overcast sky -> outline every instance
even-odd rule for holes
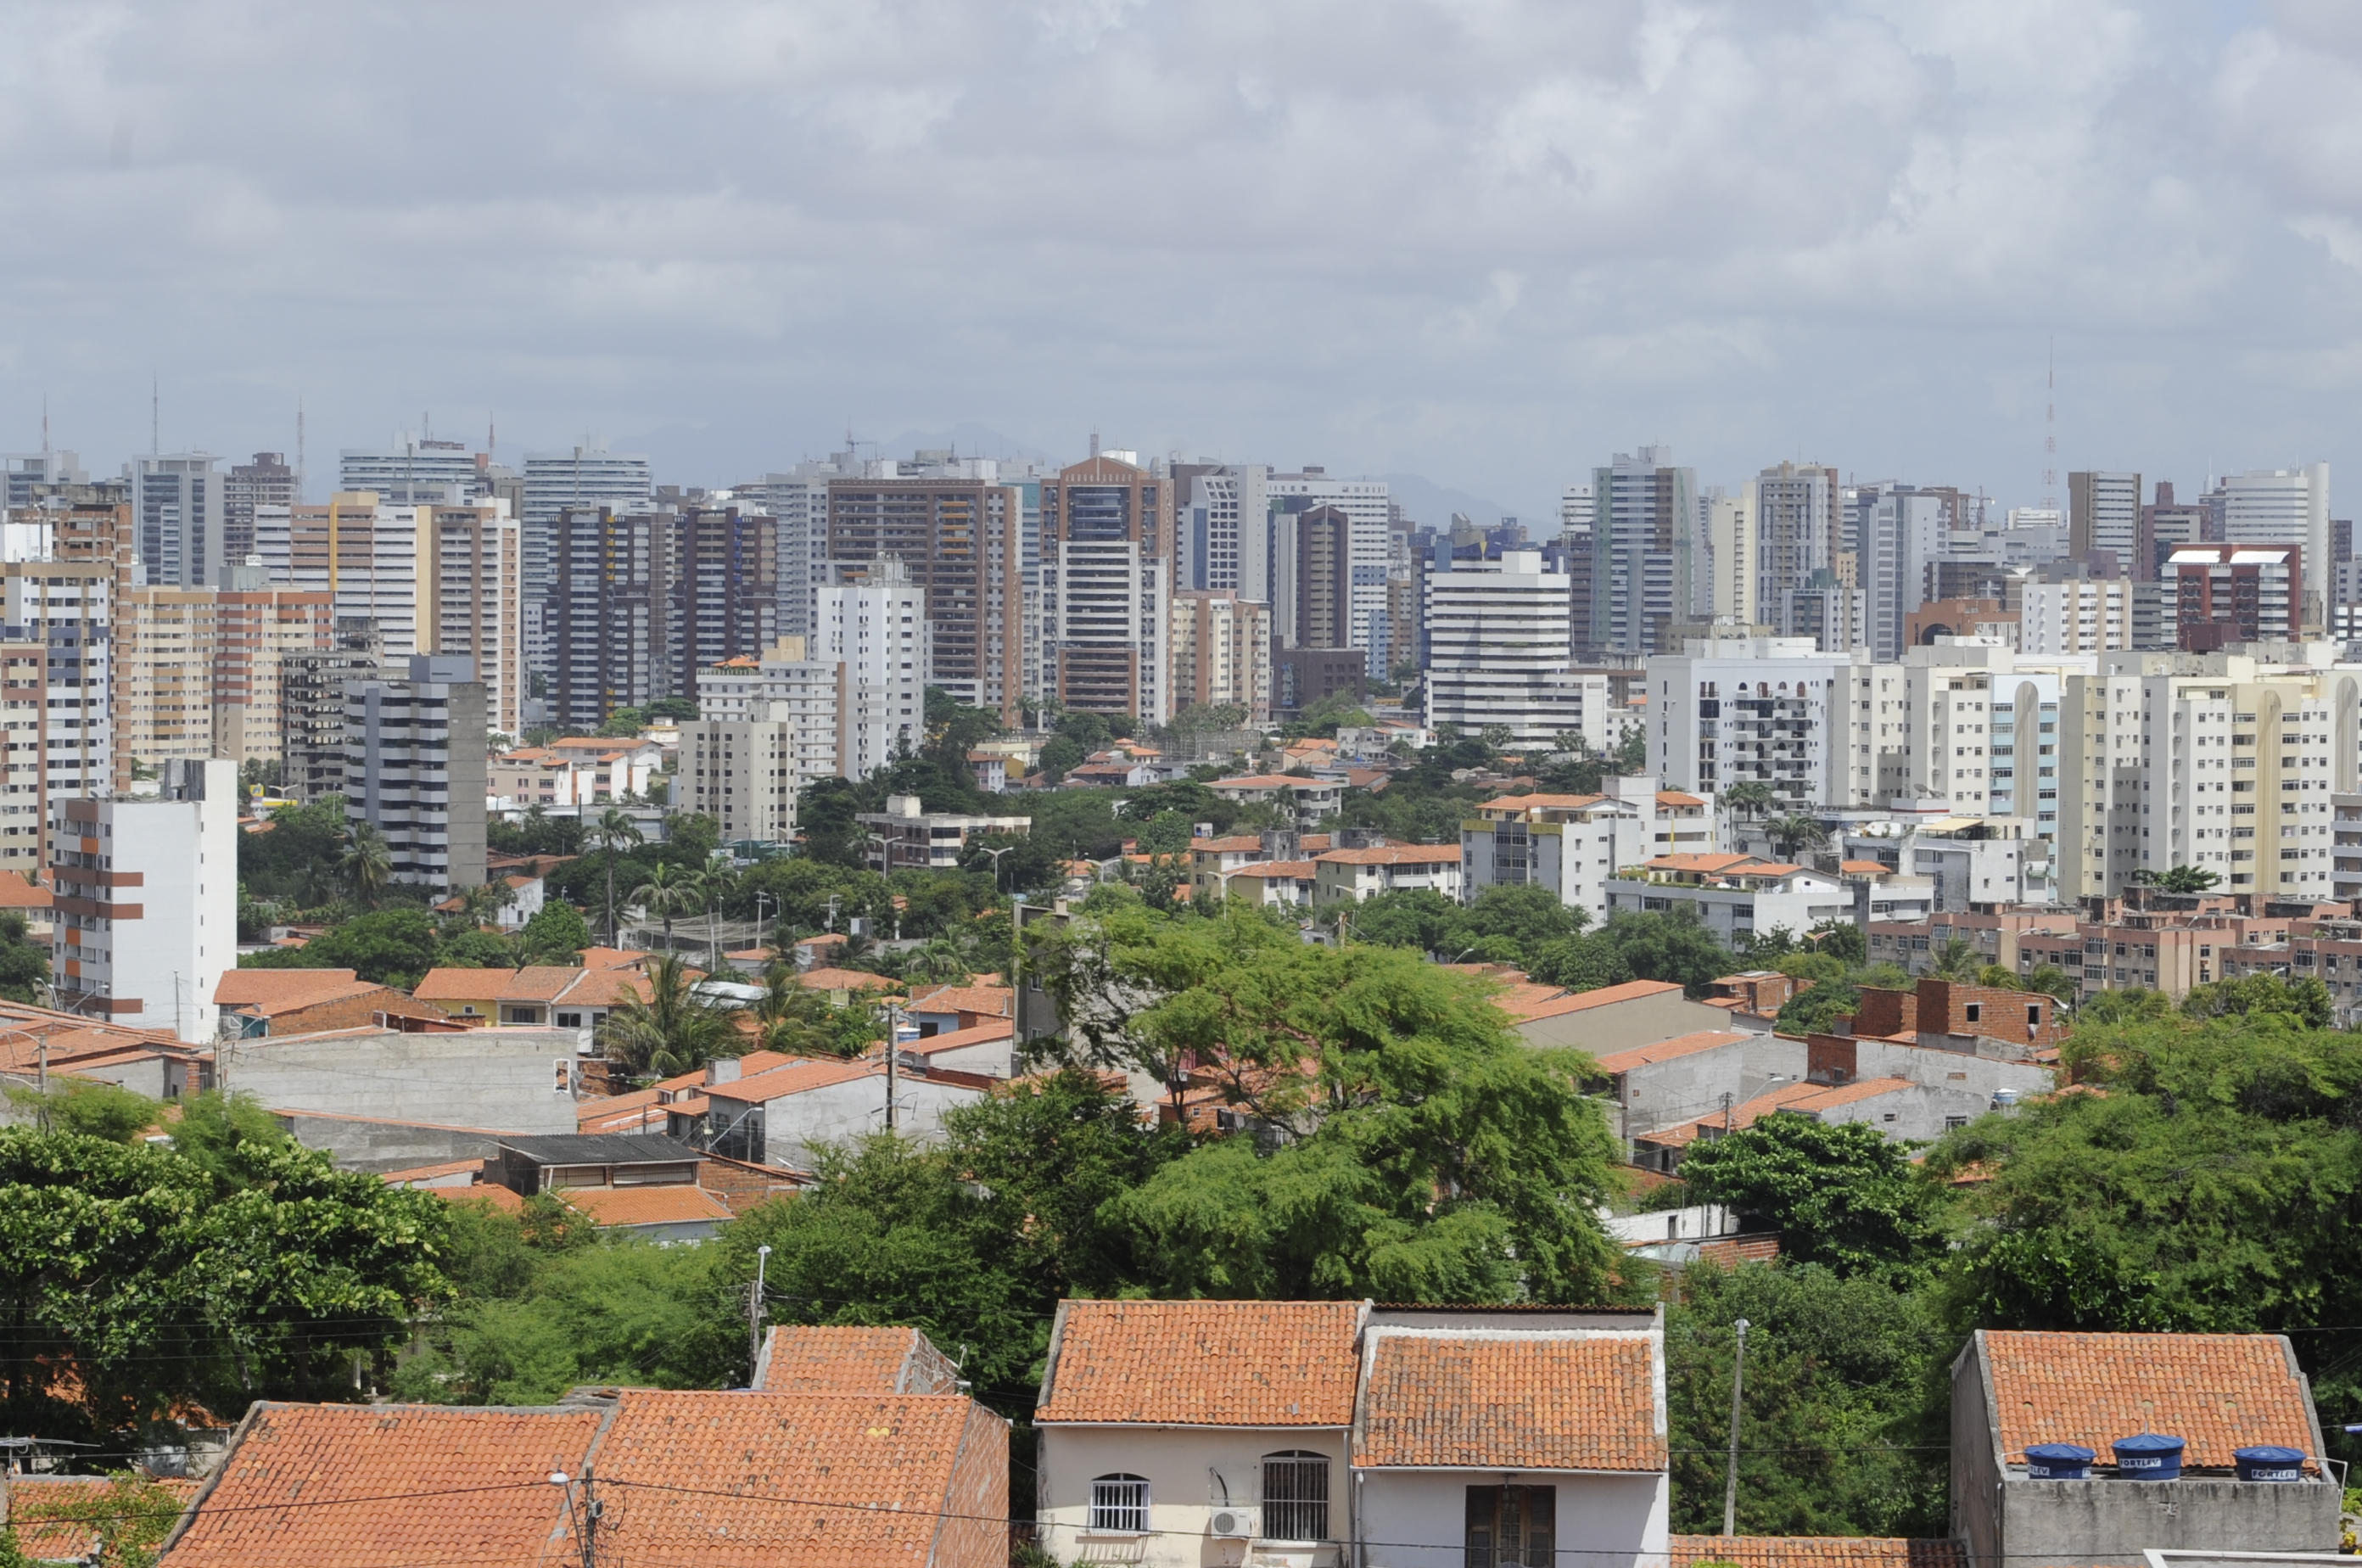
[[[302,396],[315,495],[339,446],[376,445],[430,413],[436,433],[480,441],[495,414],[504,459],[598,433],[655,453],[662,481],[721,484],[862,437],[971,425],[1071,461],[1096,426],[1108,446],[1427,477],[1534,513],[1610,453],[1655,439],[1726,485],[1783,458],[2040,500],[2046,344],[2057,338],[2058,467],[2135,468],[2194,486],[2211,470],[2353,458],[2362,356],[2362,6],[2346,0],[852,0],[691,4],[16,0],[0,74],[8,243],[0,247],[0,448],[35,447],[46,393],[54,439],[105,471],[149,446],[151,374],[166,449],[290,447]]]

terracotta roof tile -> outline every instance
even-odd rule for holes
[[[473,1409],[453,1407],[296,1406],[259,1403],[193,1519],[170,1555],[176,1568],[372,1568],[381,1564],[453,1562],[521,1565],[542,1562],[563,1516],[562,1497],[547,1479],[552,1470],[578,1474],[606,1414],[597,1409]],[[425,1507],[408,1494],[463,1492],[466,1506]]]
[[[652,983],[646,975],[628,967],[573,971],[579,978],[554,999],[567,1006],[617,1008],[628,999],[646,1000],[652,994]]]
[[[511,1214],[522,1213],[525,1200],[511,1188],[496,1184],[480,1182],[470,1187],[431,1187],[419,1189],[451,1202],[483,1202],[494,1209]]]
[[[1656,792],[1656,803],[1661,807],[1702,807],[1706,803],[1702,798],[1681,791],[1661,790]]]
[[[1266,1427],[1346,1427],[1352,1422],[1362,1308],[1358,1302],[1150,1301],[1073,1301],[1061,1304],[1054,1364],[1035,1420]]]
[[[481,1156],[384,1173],[381,1178],[390,1186],[412,1186],[461,1175],[472,1177],[482,1174],[486,1162]]]
[[[1668,1568],[1690,1568],[1699,1563],[1731,1562],[1741,1568],[1970,1568],[1964,1545],[1948,1540],[1850,1537],[1739,1537],[1672,1535],[1669,1541]]]
[[[516,971],[498,994],[501,1000],[511,1002],[549,1001],[555,999],[583,977],[586,971],[572,966],[530,966]]]
[[[1669,1450],[1658,1404],[1651,1336],[1645,1332],[1594,1332],[1477,1335],[1439,1331],[1385,1331],[1374,1335],[1353,1463],[1373,1466],[1662,1472]]]
[[[424,1001],[470,1000],[497,999],[512,973],[506,970],[437,966],[427,971],[412,989],[414,999]]]
[[[968,1028],[940,1032],[934,1035],[906,1042],[900,1046],[905,1055],[925,1055],[934,1052],[1013,1039],[1014,1022],[1006,1019],[997,1019]]]
[[[1242,866],[1231,874],[1234,878],[1247,880],[1266,880],[1280,879],[1312,880],[1316,878],[1318,863],[1312,860],[1259,862]]]
[[[1388,845],[1371,848],[1331,850],[1316,857],[1320,863],[1337,865],[1389,865],[1460,864],[1463,856],[1458,845]]]
[[[692,1185],[679,1184],[615,1188],[566,1188],[559,1194],[563,1202],[603,1228],[728,1220],[733,1215],[718,1197]]]
[[[817,966],[799,976],[800,985],[812,989],[885,990],[893,988],[898,983],[877,974],[836,967]]]
[[[1598,794],[1569,794],[1530,793],[1529,794],[1499,796],[1481,803],[1480,811],[1505,810],[1580,810],[1600,803],[1607,798]]]
[[[1508,993],[1494,999],[1518,1023],[1656,997],[1679,994],[1683,988],[1672,982],[1636,980],[1581,992],[1562,993],[1559,988],[1536,986],[1530,982],[1512,987]]]
[[[17,1537],[16,1544],[27,1558],[38,1562],[82,1562],[102,1542],[91,1523],[58,1515],[88,1507],[93,1500],[104,1498],[118,1483],[103,1476],[9,1475],[6,1486],[7,1525]],[[134,1485],[152,1485],[176,1496],[184,1506],[197,1492],[199,1482],[171,1479]]]
[[[1748,1032],[1726,1031],[1705,1031],[1597,1057],[1598,1067],[1608,1073],[1624,1072],[1636,1067],[1744,1042],[1760,1037]]]
[[[762,1360],[762,1379],[756,1386],[758,1392],[812,1394],[892,1394],[903,1392],[906,1372],[913,1359],[931,1348],[919,1330],[904,1327],[785,1326],[772,1328]]]
[[[1337,787],[1333,782],[1283,775],[1252,775],[1214,780],[1208,787],[1218,791],[1226,789],[1251,789],[1261,790],[1281,788],[1295,790],[1332,790]]]
[[[788,1066],[707,1088],[707,1099],[763,1103],[775,1099],[875,1075],[882,1077],[884,1069],[882,1055],[859,1059],[810,1058],[792,1062]],[[668,1110],[684,1110],[679,1103]]]
[[[945,1012],[968,1011],[1005,1018],[1013,1016],[1013,990],[1006,987],[972,983],[965,986],[948,985],[914,994],[905,1005],[905,1012]]]
[[[11,871],[0,871],[0,909],[36,910],[48,910],[53,907],[53,895],[49,888],[30,883],[20,874]]]
[[[1259,853],[1262,847],[1262,840],[1258,834],[1245,834],[1209,839],[1202,838],[1193,839],[1189,847],[1193,853]]]
[[[349,968],[289,969],[234,968],[221,974],[214,999],[217,1006],[252,1006],[267,1012],[304,1006],[378,988],[373,983],[358,981],[356,971]]]
[[[2304,1391],[2284,1338],[2275,1335],[2072,1333],[1988,1331],[1982,1333],[2005,1454],[2017,1463],[2028,1444],[2076,1441],[2107,1456],[2112,1441],[2147,1430],[2185,1438],[2189,1464],[2228,1467],[2235,1447],[2280,1444],[2310,1454],[2317,1451]]]

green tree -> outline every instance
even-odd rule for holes
[[[1821,823],[1809,815],[1791,813],[1772,818],[1764,823],[1764,831],[1777,852],[1786,860],[1793,861],[1802,851],[1827,846],[1830,835]]]
[[[1909,1274],[1924,1268],[1939,1253],[1942,1240],[1934,1192],[1904,1147],[1867,1122],[1827,1123],[1788,1112],[1775,1112],[1726,1136],[1693,1145],[1683,1164],[1682,1175],[1696,1200],[1730,1207],[1749,1225],[1767,1225],[1781,1231],[1783,1257],[1827,1266],[1841,1275]]]
[[[573,966],[579,962],[581,952],[592,944],[591,933],[580,912],[563,900],[549,900],[523,927],[518,937],[521,959],[527,964]]]
[[[701,909],[706,893],[706,880],[700,875],[671,863],[660,863],[651,869],[644,881],[630,892],[628,900],[646,913],[657,916],[663,922],[664,945],[668,954],[673,952],[673,923],[678,914]]]
[[[628,997],[598,1025],[598,1039],[608,1060],[623,1064],[635,1077],[659,1078],[697,1069],[716,1057],[742,1055],[747,1041],[730,1020],[699,994],[697,979],[679,955],[668,951],[646,970],[647,997]]]
[[[31,1568],[51,1558],[37,1558],[27,1551],[20,1530],[44,1528],[90,1536],[96,1542],[89,1556],[79,1560],[96,1568],[151,1568],[159,1561],[158,1551],[182,1515],[187,1502],[183,1492],[138,1471],[109,1472],[104,1485],[27,1487],[15,1492],[10,1500],[9,1525],[0,1528],[0,1568]]]
[[[1599,933],[1616,948],[1634,977],[1681,984],[1692,998],[1702,997],[1712,981],[1733,971],[1732,955],[1721,945],[1691,907],[1666,913],[1619,912],[1609,919]]]
[[[1737,1318],[1749,1320],[1739,1440],[1738,1523],[1744,1535],[1939,1537],[1947,1527],[1948,1361],[1953,1343],[1924,1295],[1899,1292],[1869,1276],[1844,1277],[1823,1267],[1784,1262],[1725,1270],[1708,1263],[1691,1264],[1666,1314],[1667,1402],[1672,1434],[1672,1524],[1677,1532],[1706,1534],[1720,1530]]]
[[[590,835],[602,849],[605,879],[605,905],[608,944],[614,945],[617,940],[617,912],[614,890],[614,872],[619,851],[643,843],[643,835],[635,822],[619,807],[610,806],[600,817]]]
[[[1931,955],[1930,973],[1938,977],[1963,983],[1975,983],[1983,966],[1982,960],[1975,946],[1966,939],[1954,935]]]
[[[2333,1020],[2333,1001],[2325,983],[2311,976],[2294,980],[2268,973],[2258,973],[2193,987],[2181,1004],[2181,1010],[2192,1019],[2256,1014],[2276,1015],[2309,1029],[2326,1029]]]
[[[366,822],[355,822],[347,830],[344,848],[337,861],[338,873],[355,899],[365,906],[375,908],[392,877],[392,851],[378,828]]]
[[[61,1079],[45,1092],[34,1088],[9,1088],[4,1092],[11,1104],[32,1114],[34,1123],[40,1131],[68,1133],[127,1145],[157,1122],[160,1108],[155,1101],[115,1084],[86,1080]]]
[[[2220,882],[2220,875],[2210,869],[2184,865],[2174,867],[2154,876],[2154,886],[2167,893],[2187,895],[2205,893]]]
[[[1829,919],[1816,923],[1804,940],[1816,951],[1848,965],[1860,965],[1867,960],[1867,941],[1861,928],[1849,920]]]
[[[1635,977],[1620,949],[1602,933],[1562,940],[1543,945],[1528,967],[1529,977],[1540,983],[1560,986],[1571,991],[1586,991],[1628,981]]]
[[[645,709],[626,706],[614,709],[595,732],[598,736],[613,738],[636,738],[646,726],[649,715]]]
[[[49,947],[30,939],[26,915],[19,910],[0,911],[0,997],[25,1004],[39,1004],[46,999],[50,975]]]
[[[301,948],[267,950],[240,956],[240,967],[351,967],[363,981],[397,986],[411,986],[436,963],[442,938],[432,917],[420,908],[378,910],[336,925]]]
[[[327,893],[340,856],[346,846],[345,802],[340,795],[327,795],[308,805],[281,807],[270,814],[267,831],[238,834],[238,877],[259,899],[316,901]]]
[[[668,720],[678,723],[696,722],[700,716],[698,705],[693,699],[677,696],[657,698],[646,705],[646,712],[651,720]]]

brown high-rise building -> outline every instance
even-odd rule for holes
[[[255,515],[257,506],[292,506],[297,500],[295,473],[281,453],[257,452],[251,463],[232,466],[224,483],[223,551],[226,567],[242,564],[256,552]]]
[[[1351,646],[1352,585],[1351,518],[1341,507],[1323,504],[1297,513],[1296,520],[1295,602],[1290,646],[1313,648],[1341,648]]]
[[[1075,710],[1136,716],[1144,723],[1165,723],[1174,710],[1167,656],[1174,530],[1172,486],[1153,472],[1102,453],[1062,470],[1041,485],[1043,625],[1057,700]]]
[[[887,556],[900,559],[910,580],[923,587],[933,641],[929,682],[943,686],[962,702],[999,712],[1005,723],[1015,723],[1023,694],[1022,490],[973,478],[932,478],[838,479],[828,482],[827,559],[857,569]]]

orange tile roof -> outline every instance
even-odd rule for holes
[[[500,1000],[513,1002],[549,1001],[557,999],[584,975],[585,971],[571,966],[529,966],[515,972],[498,994]]]
[[[499,1210],[513,1214],[524,1211],[524,1199],[512,1189],[501,1185],[480,1182],[470,1187],[431,1187],[418,1189],[452,1202],[483,1202]]]
[[[1013,1016],[1013,990],[1006,987],[972,984],[964,986],[947,985],[912,995],[903,1010],[907,1012],[946,1012],[969,1011],[1000,1017]]]
[[[1964,1544],[1950,1540],[1851,1537],[1740,1537],[1672,1535],[1669,1541],[1668,1568],[1690,1568],[1700,1563],[1730,1562],[1740,1568],[1970,1568]]]
[[[1254,834],[1209,839],[1192,839],[1190,848],[1193,853],[1258,853],[1262,847],[1262,838]]]
[[[696,1563],[701,1568],[836,1568],[851,1563],[1001,1561],[1007,1555],[1006,1422],[961,1397],[630,1391],[621,1394],[611,1429],[599,1446],[596,1474],[627,1503],[609,1509],[601,1555],[624,1563]],[[954,1495],[954,1480],[964,1461],[968,1474],[983,1469],[993,1482]]]
[[[583,949],[579,955],[582,968],[602,969],[640,966],[652,956],[647,952],[599,946]]]
[[[425,1001],[469,1000],[495,1000],[501,994],[512,972],[506,970],[437,966],[427,971],[411,991],[414,999]]]
[[[36,1562],[82,1562],[102,1543],[92,1523],[71,1516],[88,1507],[94,1500],[107,1499],[110,1490],[122,1484],[106,1477],[13,1474],[6,1481],[6,1523],[25,1558]],[[200,1483],[178,1478],[128,1483],[133,1487],[156,1486],[174,1495],[184,1505],[196,1495]]]
[[[784,1326],[771,1329],[762,1362],[763,1379],[755,1386],[758,1392],[788,1394],[892,1394],[901,1392],[907,1369],[927,1342],[919,1331],[911,1328],[832,1326]]]
[[[1757,1038],[1752,1032],[1730,1031],[1705,1031],[1597,1057],[1597,1064],[1604,1072],[1616,1073],[1704,1051],[1711,1050]]]
[[[1283,775],[1251,775],[1215,780],[1208,787],[1217,790],[1227,788],[1248,789],[1267,789],[1285,788],[1294,790],[1338,788],[1333,782]]]
[[[940,1051],[955,1049],[1012,1039],[1014,1034],[1013,1021],[999,1018],[965,1029],[942,1032],[934,1035],[906,1042],[900,1047],[905,1055],[925,1055]]]
[[[390,1563],[469,1562],[527,1564],[544,1561],[564,1514],[563,1497],[546,1478],[555,1470],[578,1474],[607,1415],[597,1409],[473,1409],[458,1407],[297,1406],[259,1402],[170,1557],[176,1568],[372,1568]],[[467,1493],[463,1506],[422,1506],[415,1494]]]
[[[1669,1460],[1667,1440],[1657,1399],[1654,1357],[1649,1334],[1587,1332],[1502,1337],[1427,1332],[1377,1333],[1359,1414],[1356,1466],[1661,1472]]]
[[[882,1055],[860,1059],[816,1058],[800,1060],[782,1067],[748,1076],[728,1083],[708,1086],[706,1099],[763,1103],[792,1094],[825,1088],[874,1075],[883,1077],[884,1066]],[[687,1110],[678,1102],[672,1109]]]
[[[49,888],[30,883],[20,874],[11,871],[0,871],[0,909],[47,910],[53,907],[53,894]]]
[[[2076,1441],[2106,1455],[2113,1441],[2145,1430],[2182,1437],[2191,1464],[2228,1467],[2237,1447],[2273,1443],[2318,1453],[2304,1386],[2285,1338],[2277,1335],[2085,1333],[1987,1331],[1979,1333],[1999,1414],[2001,1447],[2014,1462],[2029,1444]]]
[[[381,1178],[390,1186],[406,1186],[447,1176],[463,1174],[473,1176],[481,1174],[486,1163],[482,1157],[476,1157],[384,1173]]]
[[[702,1220],[720,1222],[733,1218],[729,1209],[715,1195],[692,1185],[681,1184],[615,1188],[565,1188],[559,1195],[564,1203],[602,1228],[687,1223]]]
[[[1524,1022],[1650,998],[1679,994],[1683,988],[1672,982],[1635,980],[1580,992],[1563,993],[1557,988],[1529,983],[1514,986],[1508,994],[1494,999],[1517,1022]]]
[[[579,978],[554,999],[571,1007],[617,1007],[628,999],[646,1000],[653,995],[653,983],[645,974],[627,967],[573,971]]]
[[[1759,857],[1742,854],[1682,853],[1658,856],[1646,863],[1649,868],[1694,872],[1703,874],[1726,873],[1735,867],[1760,865]]]
[[[1352,1422],[1357,1369],[1356,1342],[1363,1310],[1359,1302],[1068,1300],[1060,1306],[1050,1368],[1035,1415],[1036,1422],[1102,1422],[1261,1427],[1346,1427]]]
[[[1518,795],[1503,795],[1483,802],[1479,810],[1510,809],[1520,810],[1573,810],[1583,809],[1604,801],[1607,797],[1600,794],[1571,794],[1529,793]]]
[[[380,988],[373,983],[358,981],[356,970],[347,968],[292,969],[233,968],[223,972],[216,985],[215,1005],[252,1007],[267,1014],[311,1005]]]
[[[893,988],[898,983],[874,973],[826,966],[817,966],[799,976],[800,985],[811,989],[883,990]]]
[[[1838,868],[1843,873],[1876,876],[1893,875],[1893,868],[1877,860],[1849,859],[1840,861]]]
[[[1239,867],[1230,875],[1239,879],[1256,880],[1289,879],[1310,880],[1317,878],[1318,862],[1313,860],[1254,862]]]
[[[1661,790],[1656,792],[1656,803],[1661,807],[1702,807],[1706,803],[1702,798],[1681,791]]]
[[[1462,858],[1460,847],[1456,845],[1388,845],[1371,848],[1331,850],[1316,856],[1320,863],[1341,865],[1373,865],[1460,864]]]

